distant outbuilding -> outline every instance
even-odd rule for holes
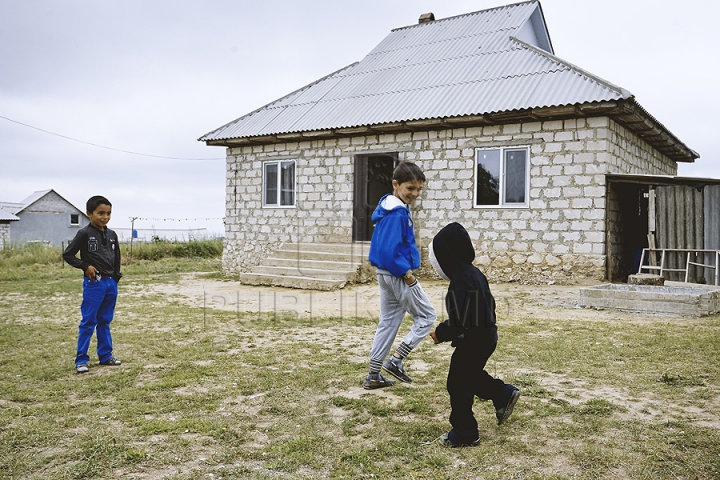
[[[22,244],[30,242],[39,242],[50,245],[60,246],[71,241],[79,229],[89,224],[89,220],[86,214],[52,189],[35,192],[20,202],[16,203],[12,202],[0,201],[0,249],[11,244]]]

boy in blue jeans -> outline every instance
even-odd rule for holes
[[[413,381],[405,372],[402,361],[429,333],[436,318],[436,313],[422,288],[412,272],[420,266],[420,255],[416,245],[409,205],[415,201],[421,192],[425,177],[421,169],[416,164],[404,162],[395,167],[392,183],[394,193],[383,196],[371,217],[375,225],[369,252],[369,262],[377,268],[377,275],[380,292],[380,315],[369,358],[369,372],[363,384],[364,389],[375,389],[393,385],[395,381],[380,375],[381,368],[402,382],[409,383]],[[392,356],[386,360],[406,312],[413,318],[413,325]]]
[[[498,339],[496,323],[495,302],[484,274],[472,263],[475,257],[474,247],[467,231],[458,223],[451,223],[440,230],[429,245],[429,259],[437,274],[446,280],[450,281],[446,298],[448,318],[429,334],[436,344],[450,340],[455,350],[451,359],[447,380],[447,390],[449,394],[451,407],[450,422],[453,428],[439,438],[445,446],[454,447],[476,445],[479,439],[478,424],[474,417],[472,408],[475,396],[485,400],[492,400],[496,411],[497,424],[501,425],[509,418],[520,395],[519,389],[493,377],[484,370],[488,360],[496,348]]]
[[[111,216],[112,204],[103,196],[93,196],[87,201],[86,210],[91,223],[79,231],[63,253],[63,259],[71,266],[81,269],[84,273],[81,313],[82,317],[79,328],[75,366],[77,373],[86,373],[88,369],[88,351],[92,334],[97,332],[97,354],[101,365],[117,366],[122,363],[113,356],[113,347],[110,326],[114,313],[118,291],[118,282],[120,278],[121,254],[116,232],[106,228]],[[75,257],[79,250],[80,258]]]

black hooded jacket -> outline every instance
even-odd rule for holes
[[[438,325],[435,333],[439,342],[452,341],[454,347],[482,336],[496,334],[495,300],[491,293],[486,276],[472,263],[475,257],[474,247],[468,233],[460,223],[451,223],[443,228],[434,238],[431,244],[432,251],[431,258],[433,265],[440,275],[448,278],[450,282],[445,302],[449,319]]]

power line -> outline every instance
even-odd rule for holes
[[[149,157],[163,159],[183,160],[204,161],[209,161],[226,160],[223,158],[201,158],[179,157],[175,157],[155,155],[136,152],[105,146],[81,140],[71,137],[42,129],[7,117],[0,115],[1,118],[10,122],[48,134],[76,142],[96,147],[128,154]]]

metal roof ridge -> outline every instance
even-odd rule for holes
[[[629,91],[587,71],[549,52],[545,51],[512,36],[511,40],[519,43],[538,54],[546,57],[568,67],[578,73],[591,79],[608,88],[616,91],[625,100],[629,102],[636,107],[644,115],[651,121],[656,124],[669,135],[680,145],[696,158],[700,158],[699,154],[688,146],[673,133],[662,123],[637,102],[636,97]]]
[[[563,59],[547,51],[519,39],[511,35],[510,40],[516,42],[538,54],[567,67],[581,75],[585,76],[610,89],[615,91],[625,99],[634,98],[633,94],[627,90],[608,81]]]
[[[360,63],[363,63],[367,58],[371,58],[391,52],[400,52],[404,50],[409,50],[432,45],[438,45],[447,42],[455,42],[461,39],[469,39],[477,37],[500,34],[505,32],[509,33],[517,30],[532,17],[531,13],[523,22],[518,25],[509,26],[497,28],[493,30],[485,30],[432,40],[416,44],[406,45],[399,48],[388,48],[381,50],[373,50],[365,56]],[[489,9],[479,11],[436,20],[428,23],[436,23],[499,9],[519,6],[524,4],[539,3],[538,0],[531,0],[515,4],[496,7]],[[483,52],[481,54],[494,53],[494,51],[489,52]],[[461,55],[456,57],[446,57],[449,58],[461,58]],[[418,24],[410,26],[421,26],[425,24]],[[506,38],[513,38],[510,33]],[[399,29],[393,29],[391,33],[395,31]],[[378,46],[385,42],[383,41]]]
[[[21,201],[20,204],[24,206],[16,213],[18,213],[22,211],[33,204],[40,199],[52,191],[55,191],[52,189],[47,189],[45,190],[39,190],[34,192],[30,195]]]
[[[400,48],[389,48],[382,50],[373,50],[367,54],[365,58],[372,57],[390,52],[396,52],[416,48],[419,46],[423,46],[440,44],[444,42],[454,42],[460,39],[466,39],[475,37],[479,37],[487,35],[492,35],[508,31],[514,31],[518,29],[517,25],[510,27],[506,27],[493,30],[482,31],[463,35],[459,35],[452,37],[445,37],[437,40],[429,41],[419,44],[413,44],[404,46]]]
[[[393,32],[406,29],[415,28],[429,24],[433,24],[455,19],[479,14],[501,9],[515,8],[522,5],[534,3],[539,5],[539,0],[528,0],[526,1],[518,2],[514,4],[504,5],[499,6],[458,15],[448,17],[424,23],[417,23],[395,28],[390,31]]]
[[[16,214],[21,213],[21,212],[49,194],[51,192],[55,193],[59,197],[68,204],[79,211],[85,216],[88,217],[83,211],[65,198],[52,188],[50,189],[37,191],[32,194],[17,205],[23,206],[14,213]]]

